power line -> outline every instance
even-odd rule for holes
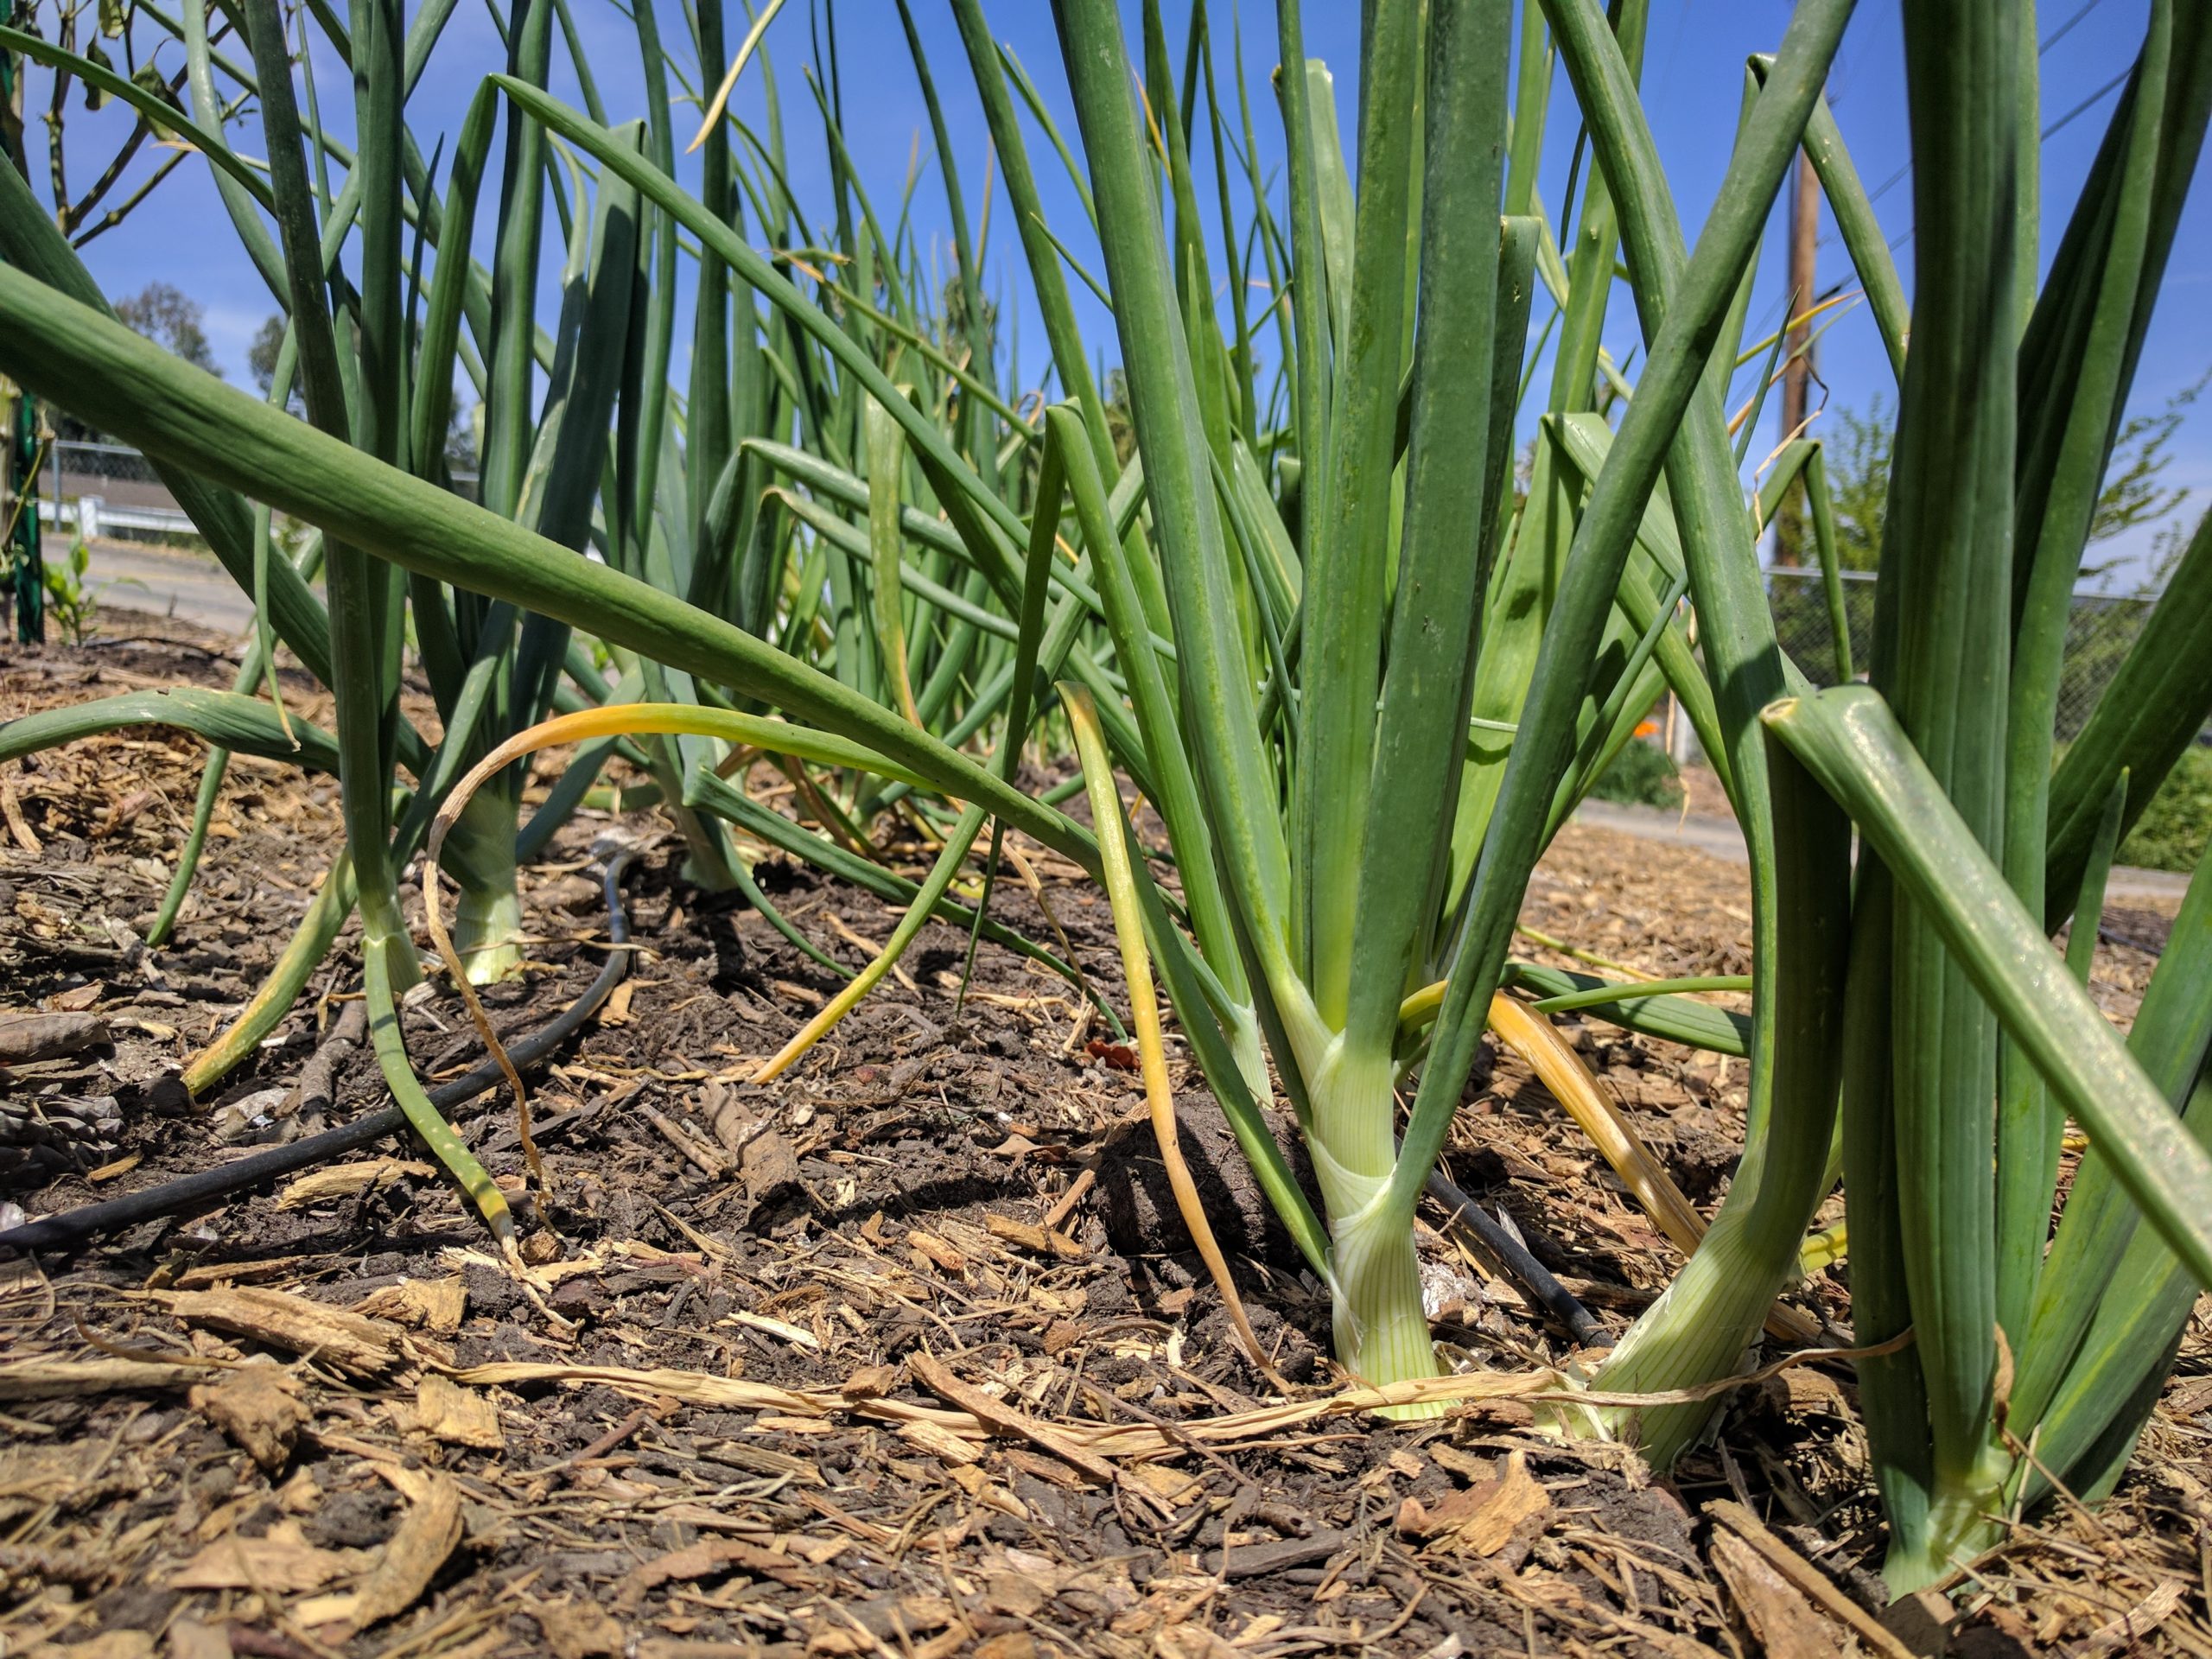
[[[2123,71],[2043,130],[2040,137],[2046,141],[2126,82],[2134,72],[2132,67]]]
[[[2055,31],[2043,41],[2039,47],[2039,56],[2045,54],[2100,3],[2101,0],[2088,0],[2078,10]]]
[[[2046,142],[2078,118],[2088,111],[2127,81],[2133,73],[2133,66],[2119,73],[2046,127],[2040,132],[2039,140]],[[1906,177],[1911,168],[1909,162],[1872,190],[1866,198],[1869,207]],[[2092,0],[2056,31],[2044,45],[2045,51],[2101,2]],[[1832,232],[1821,239],[1820,245],[1824,247],[1837,240],[1840,232]],[[1911,236],[1910,230],[1891,245],[1892,250]]]
[[[1896,170],[1891,176],[1868,194],[1867,200],[1870,205],[1878,200],[1908,175],[1910,170],[1910,163],[1909,162]]]

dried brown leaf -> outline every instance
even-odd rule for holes
[[[1116,1478],[1113,1465],[1056,1429],[1031,1418],[1011,1405],[963,1381],[927,1351],[918,1350],[907,1358],[908,1369],[918,1382],[955,1408],[969,1412],[990,1430],[1025,1440],[1079,1471],[1087,1479],[1110,1486]]]
[[[688,1582],[734,1570],[797,1587],[818,1582],[814,1573],[803,1563],[778,1550],[736,1539],[716,1538],[706,1540],[638,1564],[622,1579],[613,1605],[625,1610],[634,1609],[652,1589],[672,1581]]]
[[[1396,1522],[1399,1532],[1411,1537],[1429,1538],[1452,1553],[1487,1557],[1503,1549],[1520,1527],[1548,1513],[1550,1497],[1527,1471],[1525,1453],[1515,1451],[1499,1474],[1471,1488],[1455,1491],[1431,1505],[1409,1497],[1402,1503]]]
[[[395,1463],[378,1462],[377,1472],[408,1499],[408,1508],[357,1589],[350,1594],[321,1598],[298,1609],[299,1622],[311,1627],[335,1625],[349,1635],[406,1610],[419,1598],[461,1538],[461,1494],[455,1482],[442,1473],[428,1470],[410,1470]]]

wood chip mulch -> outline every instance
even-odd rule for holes
[[[0,1263],[0,1652],[98,1659],[426,1659],[1097,1655],[1257,1659],[1297,1655],[2212,1654],[2212,1300],[2199,1310],[2136,1467],[2102,1508],[2032,1513],[1946,1595],[1883,1603],[1879,1531],[1847,1366],[1797,1365],[1737,1393],[1713,1440],[1658,1481],[1630,1448],[1547,1435],[1541,1394],[1577,1356],[1511,1286],[1447,1238],[1422,1241],[1439,1338],[1459,1367],[1426,1418],[1386,1421],[1330,1366],[1327,1299],[1261,1213],[1179,1057],[1186,1142],[1286,1395],[1249,1364],[1188,1241],[1165,1221],[1136,1078],[1069,985],[986,945],[963,998],[963,933],[933,926],[881,992],[776,1084],[745,1082],[836,986],[751,912],[684,883],[680,842],[664,833],[630,879],[640,962],[625,992],[533,1082],[538,1136],[554,1185],[527,1269],[511,1270],[419,1149],[396,1142],[68,1255]],[[97,1020],[103,1038],[12,1068],[0,1085],[0,1122],[45,1126],[0,1172],[0,1202],[35,1216],[135,1189],[384,1103],[372,1058],[336,1043],[353,983],[345,944],[252,1066],[194,1105],[175,1074],[251,991],[307,902],[335,830],[334,785],[246,766],[226,786],[208,860],[171,945],[143,946],[199,776],[197,744],[149,729],[1,767],[0,962],[5,1009]],[[1506,1056],[1478,1068],[1448,1161],[1615,1333],[1666,1284],[1680,1259],[1525,1068]],[[1650,975],[1742,971],[1750,924],[1742,871],[1694,853],[1571,825],[1539,872],[1523,919],[1535,933]],[[1709,1215],[1740,1148],[1743,1067],[1571,1019],[1562,1027],[1694,1202]],[[528,1027],[567,1002],[598,968],[604,927],[588,847],[605,818],[580,821],[525,880],[531,970],[491,999],[503,1028]],[[149,683],[229,683],[220,641],[22,652],[0,665],[0,718]],[[867,896],[771,862],[770,893],[811,940],[852,967],[897,919]],[[1121,991],[1107,908],[1066,870],[1039,860],[1054,918],[1109,1003]],[[2148,910],[2112,920],[2094,988],[2116,1020],[2130,1018],[2169,918]],[[456,1000],[441,988],[410,1001],[407,1034],[419,1069],[452,1076],[479,1058]],[[493,1095],[463,1120],[470,1143],[518,1195],[522,1161],[510,1106]],[[1847,1274],[1831,1268],[1791,1298],[1829,1328],[1848,1325]],[[1054,925],[1009,880],[994,913],[1042,939]]]

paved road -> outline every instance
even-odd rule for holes
[[[211,556],[105,540],[92,543],[87,580],[96,598],[115,607],[170,615],[225,633],[243,636],[252,624],[252,600]],[[45,538],[45,557],[51,563],[67,559],[70,541],[50,534]]]
[[[1649,840],[1669,842],[1737,862],[1745,861],[1746,855],[1739,830],[1733,818],[1682,815],[1661,809],[1592,800],[1585,802],[1575,814],[1577,821]],[[2115,866],[2108,881],[2107,894],[2110,899],[2178,903],[2187,890],[2189,877],[2177,873]]]

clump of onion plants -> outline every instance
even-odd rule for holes
[[[1936,1578],[1993,1536],[2008,1505],[2056,1484],[2109,1484],[2147,1409],[2195,1286],[2212,1279],[2212,1172],[2196,1119],[2212,1026],[2212,967],[2188,925],[2123,1045],[2043,931],[2078,911],[2094,934],[2099,857],[2212,708],[2205,554],[2180,572],[2088,744],[2053,776],[2053,709],[2063,632],[2091,513],[2212,102],[2207,29],[2162,5],[2048,283],[2033,289],[2032,54],[2000,5],[1917,10],[1907,20],[1916,143],[1916,318],[1817,92],[1851,9],[1806,0],[1772,60],[1755,64],[1732,162],[1694,251],[1686,248],[1635,92],[1643,10],[1542,7],[1589,137],[1643,327],[1647,364],[1615,429],[1568,416],[1562,449],[1513,528],[1515,556],[1540,524],[1539,487],[1559,488],[1549,597],[1510,719],[1484,721],[1503,576],[1484,556],[1502,479],[1474,463],[1496,442],[1519,347],[1502,32],[1494,11],[1471,6],[1374,7],[1365,35],[1357,195],[1349,216],[1315,135],[1314,75],[1286,74],[1298,386],[1297,604],[1272,638],[1261,617],[1268,539],[1226,460],[1179,133],[1154,71],[1148,130],[1110,14],[1064,4],[1058,12],[1086,149],[1173,636],[1176,696],[1151,714],[1132,696],[1180,869],[1219,872],[1234,960],[1313,1153],[1329,1237],[1339,1357],[1372,1382],[1433,1369],[1411,1243],[1412,1211],[1501,985],[1507,945],[1537,855],[1572,798],[1579,760],[1613,706],[1603,671],[1610,635],[1649,613],[1629,581],[1651,543],[1672,541],[1694,607],[1718,762],[1751,849],[1757,970],[1746,1157],[1683,1275],[1599,1370],[1614,1402],[1580,1420],[1669,1462],[1710,1420],[1697,1386],[1729,1375],[1796,1268],[1804,1229],[1833,1180],[1839,1101],[1859,1334],[1907,1344],[1868,1361],[1868,1425],[1894,1527],[1891,1577],[1900,1591]],[[1904,398],[1872,684],[1815,694],[1777,645],[1722,396],[1749,266],[1781,169],[1802,143],[1820,164],[1895,364]],[[2055,1239],[2050,1220],[2066,1115],[2094,1149]],[[1223,976],[1188,972],[1185,1026],[1239,1018]],[[1156,776],[1186,754],[1198,785],[1185,830]],[[1403,1018],[1440,970],[1425,1049],[1406,1043]],[[1148,930],[1172,982],[1184,942],[1157,920]],[[1217,1061],[1215,1090],[1243,1117],[1245,1077]],[[1399,1069],[1418,1062],[1414,1098],[1400,1124],[1391,1096]],[[1300,63],[1296,9],[1279,7],[1286,64]],[[1503,742],[1500,772],[1478,771],[1477,745]],[[2140,1290],[2126,1306],[2103,1294],[2115,1273]]]
[[[762,308],[752,315],[837,367],[838,414],[731,443],[721,478],[802,528],[741,605],[662,556],[666,493],[642,487],[627,404],[617,405],[617,556],[601,563],[176,364],[95,311],[16,270],[0,270],[0,368],[213,486],[241,492],[324,531],[333,586],[339,758],[356,862],[391,845],[357,779],[379,775],[384,711],[355,593],[444,584],[589,631],[626,664],[620,702],[569,728],[519,728],[480,762],[576,736],[675,734],[662,784],[690,809],[785,836],[724,774],[725,756],[780,754],[839,775],[842,803],[894,810],[918,795],[962,804],[887,957],[941,905],[987,821],[1110,876],[1126,959],[1141,944],[1165,984],[1185,1039],[1334,1307],[1338,1354],[1417,1409],[1438,1363],[1421,1308],[1413,1218],[1481,1043],[1530,1039],[1513,981],[1541,981],[1507,957],[1535,861],[1663,689],[1691,719],[1744,827],[1756,964],[1747,1021],[1627,987],[1575,988],[1609,1019],[1741,1052],[1749,1062],[1747,1150],[1678,1280],[1601,1365],[1567,1427],[1631,1440],[1666,1464],[1754,1345],[1841,1158],[1865,1416],[1893,1534],[1893,1588],[1936,1580],[1994,1535],[1998,1516],[2060,1484],[2100,1490],[2124,1464],[2198,1285],[2212,1280],[2212,884],[2194,890],[2140,1017],[2123,1042],[2081,983],[2112,846],[2212,709],[2212,536],[2199,537],[2088,731],[2053,764],[2065,612],[2212,102],[2212,29],[2192,10],[2159,3],[2088,187],[2037,289],[2032,46],[2012,7],[1986,0],[1906,12],[1908,95],[1917,154],[1911,307],[1821,94],[1850,0],[1802,0],[1773,57],[1748,65],[1737,143],[1713,209],[1688,247],[1637,95],[1645,9],[1544,0],[1510,19],[1477,0],[1379,0],[1368,8],[1351,158],[1329,77],[1306,62],[1296,0],[1277,0],[1287,165],[1280,217],[1257,163],[1249,96],[1221,98],[1202,7],[1179,79],[1154,5],[1133,60],[1117,8],[1058,0],[1126,402],[1109,405],[1068,300],[1066,243],[1046,225],[1017,103],[1034,90],[991,40],[979,0],[953,8],[1001,165],[1064,402],[994,434],[965,363],[902,317],[896,290],[763,252],[671,174],[665,146],[554,99],[528,73],[494,78],[514,130],[539,129],[597,168],[600,195],[688,234]],[[1732,393],[1758,244],[1783,173],[1802,147],[1819,169],[1902,390],[1896,471],[1869,682],[1816,692],[1775,639]],[[1069,709],[1113,856],[1047,803],[1016,786],[1021,741],[1070,683]],[[1571,235],[1548,222],[1535,184],[1550,82],[1563,66],[1586,143]],[[1122,849],[1110,766],[1155,806],[1175,870],[1173,892]],[[1538,291],[1554,312],[1536,337],[1554,353],[1525,489],[1513,477]],[[1318,1205],[1293,1178],[1261,1110],[1278,1078],[1311,1152]],[[1599,334],[1622,266],[1644,340],[1631,385]],[[1247,170],[1248,218],[1202,197],[1192,154]],[[2091,1147],[2053,1235],[2063,1121]],[[948,653],[943,702],[916,668],[918,627]],[[841,257],[864,264],[895,238],[854,236]],[[1258,345],[1270,332],[1278,369],[1263,397]]]
[[[353,146],[325,130],[311,63],[279,17],[239,19],[249,60],[225,54],[201,5],[162,21],[184,48],[190,118],[60,47],[25,38],[22,50],[182,130],[210,162],[244,256],[269,285],[287,321],[269,398],[427,482],[451,484],[445,439],[461,385],[473,390],[480,474],[467,486],[489,510],[701,604],[880,701],[895,679],[918,717],[976,730],[1001,710],[1010,674],[1012,623],[990,610],[988,581],[938,541],[910,560],[896,531],[860,552],[780,505],[761,446],[804,429],[821,453],[880,475],[875,483],[810,457],[808,512],[844,485],[895,501],[912,463],[879,437],[881,406],[852,392],[837,355],[817,351],[721,257],[683,246],[674,218],[550,146],[542,124],[503,109],[492,88],[468,106],[451,149],[419,144],[400,112],[452,16],[449,3],[402,18],[315,11],[295,21],[345,61],[375,58],[379,75],[354,82]],[[715,695],[652,657],[450,583],[385,575],[357,594],[343,546],[311,535],[296,567],[273,534],[269,509],[156,454],[166,480],[257,609],[235,701],[168,703],[214,744],[175,876],[148,934],[166,940],[188,891],[233,741],[248,751],[316,766],[334,761],[283,709],[271,669],[280,643],[334,690],[349,662],[385,734],[354,757],[379,779],[357,831],[381,823],[385,854],[348,845],[273,972],[239,1019],[187,1068],[194,1091],[210,1089],[276,1026],[357,907],[399,931],[383,875],[411,860],[445,789],[493,743],[555,710]],[[533,814],[510,773],[473,797],[447,839],[445,868],[460,887],[454,937],[467,977],[483,984],[516,971],[525,940],[515,868],[543,848],[619,750],[653,779],[629,800],[659,798],[687,839],[690,874],[708,887],[737,886],[792,938],[834,965],[774,912],[716,807],[728,745],[690,733],[601,737]],[[931,315],[916,301],[925,264],[906,216],[887,238],[849,171],[836,180],[844,264],[875,276],[815,276],[853,346],[898,374],[928,414],[996,477],[1001,447],[1017,455],[1031,432],[991,383],[994,349],[963,227],[960,288]],[[758,225],[786,275],[804,268],[802,217],[785,182],[783,123],[766,51],[768,120],[765,138],[724,112],[704,130],[702,200],[721,221]],[[101,303],[88,274],[19,174],[0,181],[0,244],[11,261],[85,303]],[[648,5],[634,13],[645,118],[609,140],[674,169],[670,86],[686,79]],[[507,67],[518,82],[541,85],[575,32],[555,0],[514,7]],[[125,698],[10,733],[15,749],[154,713]],[[849,772],[807,782],[838,827],[872,817],[884,785],[856,789]],[[328,563],[332,595],[354,604],[373,663],[346,658],[309,581]],[[540,326],[537,267],[550,219],[566,240],[557,321]],[[691,61],[718,66],[724,50],[720,5],[687,11]],[[745,817],[753,842],[771,819],[783,850],[832,858],[843,849],[756,810]],[[243,104],[276,161],[264,175],[226,142]],[[439,724],[421,726],[397,705],[403,664],[428,683]],[[683,263],[693,265],[687,378],[671,375]],[[840,157],[834,99],[820,115]],[[471,248],[488,223],[488,266]]]

